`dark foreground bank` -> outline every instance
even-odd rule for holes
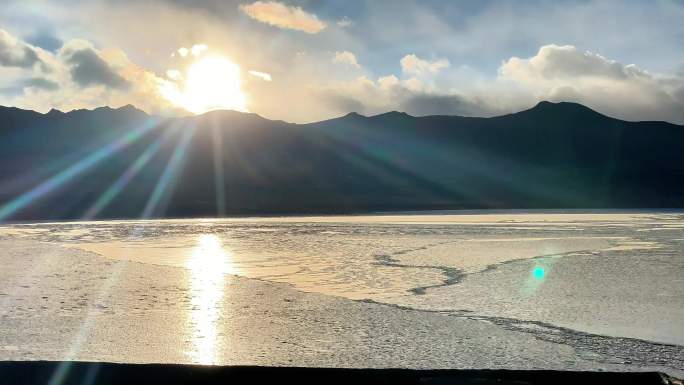
[[[355,384],[511,384],[580,384],[584,385],[599,384],[682,384],[681,381],[660,373],[652,372],[630,373],[602,372],[484,370],[420,370],[398,369],[347,369],[325,368],[211,366],[165,364],[129,364],[74,362],[46,362],[42,361],[22,362],[0,362],[0,384],[58,384],[62,385],[71,384],[194,384],[263,383],[332,384],[336,383]]]

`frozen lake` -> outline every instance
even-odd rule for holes
[[[82,358],[140,362],[184,362],[346,366],[465,367],[638,370],[653,368],[681,374],[684,362],[684,215],[675,213],[600,213],[592,214],[506,213],[455,215],[448,214],[86,222],[72,222],[4,225],[0,229],[0,261],[5,268],[0,273],[0,358]],[[95,343],[107,339],[107,349]],[[117,346],[124,337],[128,346]]]

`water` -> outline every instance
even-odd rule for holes
[[[193,349],[193,362],[202,362],[223,338],[216,325],[226,310],[214,305],[230,295],[223,286],[226,274],[289,285],[298,292],[321,294],[347,300],[381,304],[433,314],[442,313],[502,326],[515,331],[530,332],[551,340],[564,338],[559,331],[572,334],[577,341],[588,336],[605,336],[644,344],[643,351],[654,350],[650,343],[670,345],[677,360],[684,359],[684,265],[684,215],[674,213],[520,214],[400,215],[333,217],[78,222],[5,225],[0,232],[3,238],[38,241],[96,253],[109,259],[185,269],[189,274],[189,323],[203,335]]]

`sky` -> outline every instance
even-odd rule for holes
[[[475,116],[493,116],[527,109],[542,100],[579,102],[608,115],[627,120],[664,120],[684,125],[684,1],[538,0],[515,1],[367,0],[349,1],[103,0],[4,0],[0,17],[0,104],[46,112],[53,108],[65,111],[106,105],[116,107],[131,104],[152,114],[201,113],[211,109],[224,108],[256,113],[267,118],[300,123],[333,118],[352,112],[370,115],[396,110],[419,116],[437,114]]]

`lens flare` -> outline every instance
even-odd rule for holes
[[[545,278],[546,272],[544,268],[540,266],[535,266],[532,271],[532,275],[535,280],[542,280]]]

